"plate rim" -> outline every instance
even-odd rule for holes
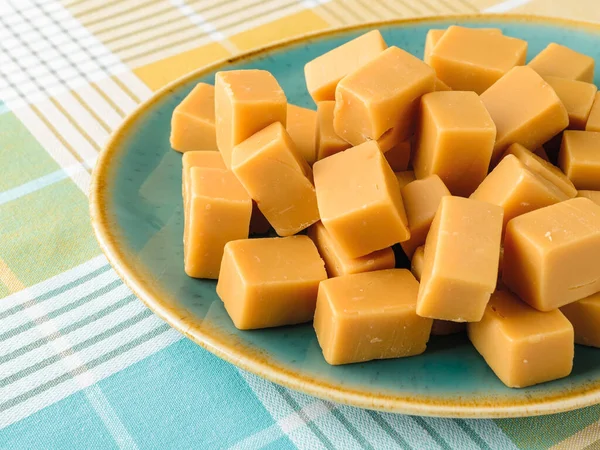
[[[434,399],[384,394],[374,395],[323,382],[290,370],[279,364],[271,362],[257,350],[243,349],[228,337],[216,335],[199,327],[192,331],[192,327],[160,298],[165,294],[158,294],[156,288],[145,283],[136,275],[136,270],[128,264],[125,253],[118,244],[119,237],[112,231],[105,191],[108,182],[111,164],[119,150],[119,144],[127,135],[132,125],[147,109],[181,85],[226,66],[309,40],[377,27],[399,26],[452,21],[529,22],[584,29],[600,34],[600,24],[579,20],[523,14],[460,14],[377,21],[317,31],[285,39],[203,66],[165,85],[136,107],[113,132],[104,148],[99,154],[91,179],[89,194],[89,209],[93,231],[101,249],[110,264],[122,280],[150,310],[179,332],[197,344],[225,361],[275,383],[303,393],[334,402],[373,410],[414,415],[455,418],[505,418],[524,417],[557,413],[593,405],[600,402],[600,379],[580,392],[551,396],[530,403],[504,404],[461,404],[453,399]]]

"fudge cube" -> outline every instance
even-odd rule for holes
[[[397,180],[376,143],[371,141],[352,148],[319,161],[314,166],[314,176],[318,206],[322,223],[344,252],[351,258],[357,258],[406,240],[410,237],[407,220]]]
[[[358,37],[322,55],[307,63],[304,69],[307,88],[311,96],[316,103],[335,99],[335,89],[340,80],[350,73],[361,67],[387,48],[386,44],[379,30],[373,30]]]
[[[331,278],[320,284],[314,322],[314,327],[326,361],[330,364],[336,365],[416,355],[424,352],[429,338],[432,321],[418,316],[415,311],[418,283],[407,269],[390,269]]]
[[[578,52],[565,46],[554,43],[551,43],[529,62],[528,66],[543,76],[553,76],[592,83],[594,78],[594,59],[591,57]]]
[[[413,131],[420,97],[425,93],[433,91],[435,79],[434,71],[422,61],[409,53],[396,47],[390,47],[370,61],[341,80],[336,88],[334,118],[334,129],[339,136],[353,145],[358,145],[368,140],[378,140],[387,130],[397,127],[398,142],[408,139]]]
[[[552,183],[530,171],[517,157],[511,154],[504,157],[501,161],[484,180],[469,198],[494,204],[502,207],[504,211],[503,228],[513,218],[531,211],[569,199],[564,192]]]
[[[599,205],[600,205],[600,191],[584,190],[580,190],[578,191],[577,192],[577,197],[583,197],[587,198],[591,200],[595,203]]]
[[[566,109],[551,86],[546,82],[532,69],[528,67],[514,67],[481,95],[481,99],[496,125],[497,133],[492,162],[496,163],[508,146],[516,142],[521,144],[527,148],[537,148],[567,127],[569,123],[569,117]]]
[[[184,212],[184,265],[185,271],[189,276],[197,278],[218,278],[220,266],[224,248],[227,242],[248,237],[250,220],[252,213],[252,201],[232,172],[226,170],[200,167],[192,167],[188,175],[189,190],[186,196]]]
[[[410,230],[410,239],[401,243],[401,247],[408,258],[410,259],[417,247],[424,245],[428,233],[432,222],[439,206],[442,197],[452,195],[438,175],[431,175],[429,177],[411,182],[402,188],[401,192]]]
[[[316,111],[291,104],[287,104],[286,129],[295,145],[297,150],[311,166],[316,160],[316,139],[317,117]]]
[[[435,47],[444,34],[445,34],[446,30],[442,29],[431,29],[427,32],[424,48],[424,55],[423,59],[427,64],[431,65],[431,55]],[[491,34],[502,35],[502,30],[495,28],[478,28],[474,30],[485,32],[489,32]]]
[[[558,160],[559,166],[577,189],[586,190],[600,190],[600,132],[568,130],[564,132]]]
[[[467,196],[471,194],[486,176],[492,155],[496,136],[496,126],[478,95],[473,92],[449,91],[447,92],[435,92],[424,95],[421,100],[421,108],[413,166],[417,178],[423,178],[437,173],[453,195]]]
[[[242,330],[274,327],[308,322],[313,319],[319,283],[327,278],[323,262],[313,242],[305,235],[280,238],[245,239],[229,242],[225,247],[221,268],[216,290],[235,326]]]
[[[525,64],[527,49],[527,42],[523,40],[506,36],[499,33],[492,33],[478,29],[455,26],[450,26],[436,44],[430,57],[430,64],[435,70],[437,77],[454,90],[473,91],[479,94],[483,92],[514,67]]]
[[[312,174],[309,165],[296,150],[293,142],[281,123],[275,122],[234,147],[232,158],[232,167],[233,171],[266,218],[280,236],[287,236],[295,234],[319,220],[315,190],[311,180]]]
[[[317,104],[317,121],[315,133],[316,160],[320,160],[332,155],[338,153],[351,147],[351,145],[335,133],[333,126],[333,119],[334,115],[335,101],[322,101]]]
[[[600,206],[586,198],[575,198],[536,210],[512,219],[507,225],[504,242],[504,256],[502,276],[503,283],[523,300],[540,311],[549,311],[581,299],[600,291],[600,266],[596,263],[600,250]]]
[[[423,268],[417,306],[417,312],[420,316],[459,322],[473,322],[481,320],[487,303],[497,283],[503,212],[501,207],[484,202],[459,197],[445,196],[441,200],[425,243]]]
[[[215,123],[215,90],[213,86],[203,83],[198,83],[192,90],[174,110],[172,116],[171,125],[170,144],[173,149],[182,152],[208,150],[217,150]]]
[[[562,78],[549,76],[545,76],[544,80],[553,88],[568,112],[569,120],[569,129],[584,130],[594,102],[596,94],[598,90],[594,84]]]
[[[309,228],[308,235],[313,241],[317,247],[321,256],[325,262],[325,266],[329,277],[333,277],[378,270],[395,268],[395,256],[391,247],[376,251],[364,256],[357,258],[351,258],[347,256],[325,228],[321,222],[317,222]]]
[[[564,306],[559,309],[571,323],[574,329],[575,337],[575,343],[582,345],[594,347],[600,347],[600,293],[597,293],[578,301]]]
[[[558,310],[543,312],[538,311],[521,301],[508,291],[500,290],[493,294],[481,321],[467,324],[469,338],[474,346],[501,381],[509,387],[521,388],[565,377],[571,373],[574,354],[574,335],[573,328],[565,316]]]
[[[216,126],[216,142],[227,167],[231,167],[231,155],[234,147],[265,127],[275,122],[280,122],[285,126],[286,122],[287,106],[286,96],[275,78],[268,71],[251,69],[253,70],[235,70],[223,72],[217,72],[215,76],[215,104]]]
[[[551,163],[530,151],[520,144],[516,143],[508,147],[503,157],[511,154],[517,157],[528,169],[559,187],[570,199],[577,195],[577,191],[574,185],[562,171]]]

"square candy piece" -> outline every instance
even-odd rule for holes
[[[569,198],[576,197],[577,191],[573,184],[568,178],[560,169],[541,157],[528,150],[520,144],[516,143],[509,146],[505,153],[504,157],[511,154],[517,157],[528,169],[559,187]]]
[[[308,164],[297,151],[293,142],[281,123],[276,122],[263,129],[235,147],[232,156],[232,170],[250,195],[279,236],[288,236],[298,233],[319,220],[319,215],[315,191],[311,180],[312,174]]]
[[[549,311],[581,299],[600,291],[600,266],[597,261],[600,250],[600,206],[586,198],[575,198],[533,211],[515,218],[508,223],[505,236],[502,280],[506,286],[523,300],[540,311]]]
[[[338,153],[351,147],[351,145],[335,133],[333,126],[335,101],[322,101],[317,104],[317,117],[315,133],[316,160],[320,160],[332,155]]]
[[[340,137],[354,145],[358,145],[368,140],[378,140],[386,131],[397,127],[398,142],[408,139],[413,132],[420,96],[434,90],[435,72],[422,61],[409,53],[396,47],[390,47],[372,60],[341,80],[336,89],[336,104],[334,114],[334,129]]]
[[[532,308],[507,291],[499,290],[493,294],[480,323],[468,323],[468,335],[474,346],[501,381],[509,387],[521,388],[565,377],[571,373],[574,354],[574,337],[573,328],[565,316],[558,310],[547,312],[541,312]]]
[[[437,211],[442,197],[451,195],[450,191],[446,187],[441,179],[436,175],[432,175],[426,178],[414,181],[408,184],[401,189],[402,196],[409,225],[410,233],[410,239],[401,243],[401,247],[408,258],[411,258],[416,248],[424,244],[432,222]]]
[[[329,364],[336,365],[416,355],[424,352],[429,338],[432,321],[418,316],[415,312],[418,283],[407,269],[390,269],[379,271],[348,275],[329,279],[320,284],[314,322],[315,331],[325,359]]]
[[[564,306],[560,310],[572,324],[575,332],[575,343],[582,345],[600,348],[600,293],[597,293],[578,301]]]
[[[233,322],[238,329],[257,329],[309,322],[313,319],[319,283],[327,278],[323,262],[313,242],[306,236],[293,236],[284,238],[247,239],[230,242],[226,245],[216,290]]]
[[[563,138],[559,154],[559,166],[577,189],[586,190],[600,190],[600,132],[593,132],[568,130],[563,133]]]
[[[422,178],[435,174],[439,176],[453,195],[468,196],[475,190],[487,174],[496,137],[496,126],[478,95],[473,92],[450,91],[446,92],[435,92],[424,95],[421,100],[421,109],[413,165],[416,176]]]
[[[496,125],[497,133],[492,162],[496,163],[508,146],[516,142],[521,144],[527,148],[537,148],[568,126],[569,119],[567,111],[552,87],[546,82],[535,71],[528,67],[515,67],[482,94],[481,99]]]
[[[327,231],[321,222],[317,222],[309,228],[308,235],[313,241],[317,247],[324,261],[329,276],[333,277],[378,270],[395,268],[395,258],[394,253],[391,247],[376,251],[362,257],[356,258],[351,258],[347,256]]]
[[[552,183],[530,171],[515,155],[507,155],[492,171],[472,194],[470,198],[501,206],[504,210],[503,227],[513,218],[531,211],[569,199],[565,193]]]
[[[314,176],[318,205],[323,225],[347,255],[352,258],[357,258],[406,240],[410,237],[406,215],[396,177],[375,142],[367,142],[317,162],[314,166]]]
[[[358,37],[314,59],[306,64],[304,70],[307,88],[311,96],[316,103],[335,99],[335,90],[337,85],[342,78],[361,67],[382,52],[387,46],[379,30],[373,30]]]
[[[538,73],[543,76],[553,76],[592,83],[594,78],[594,58],[575,51],[565,46],[554,43],[551,43],[530,61],[528,65]]]
[[[200,167],[226,170],[226,168],[221,155],[219,151],[188,151],[190,152],[185,152],[182,158],[182,194],[185,206],[187,201],[187,194],[190,189],[190,179],[189,175],[192,167]]]
[[[600,132],[600,92],[597,92],[595,98],[594,102],[587,121],[585,129],[587,131],[591,131]]]
[[[217,146],[222,155],[227,167],[231,167],[231,155],[233,147],[274,122],[280,122],[286,126],[287,104],[286,96],[275,78],[265,70],[252,70],[235,70],[223,72],[217,72],[215,76],[215,99],[216,133]]]
[[[585,129],[594,101],[598,89],[594,84],[568,79],[549,76],[545,76],[544,79],[555,91],[567,110],[569,117],[569,128],[574,129],[581,130]]]
[[[211,278],[216,279],[219,275],[219,270],[225,244],[232,240],[248,238],[250,220],[252,213],[252,201],[233,173],[227,170],[197,167],[192,167],[188,175],[189,189],[186,198],[184,212],[184,265],[185,271],[189,276],[197,278]]]
[[[205,150],[217,150],[215,123],[215,91],[213,86],[203,83],[198,83],[179,105],[174,109],[171,124],[170,144],[173,149],[182,152]]]
[[[475,322],[481,320],[491,293],[495,290],[497,281],[503,212],[501,207],[484,202],[458,197],[447,196],[442,198],[425,243],[424,262],[417,307],[417,312],[420,316],[459,322]]]
[[[317,115],[316,111],[291,104],[287,105],[286,129],[292,140],[296,146],[296,149],[311,166],[316,160],[316,150],[315,146],[316,142]]]
[[[525,63],[527,50],[527,42],[522,40],[483,30],[456,26],[450,26],[433,49],[430,59],[430,64],[435,70],[437,77],[454,90],[473,91],[479,94],[483,92],[514,67]]]
[[[424,55],[423,59],[427,64],[431,65],[431,55],[435,47],[446,31],[445,29],[430,29],[427,34],[426,37],[424,49]],[[489,32],[491,34],[502,35],[502,30],[495,28],[476,28],[476,30],[481,31]]]

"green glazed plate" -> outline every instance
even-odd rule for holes
[[[169,146],[170,121],[173,109],[198,81],[212,83],[217,70],[260,68],[272,72],[284,89],[290,102],[303,106],[314,107],[305,87],[303,67],[307,61],[371,29],[379,28],[388,44],[398,46],[421,57],[426,33],[431,28],[442,28],[455,24],[478,27],[500,27],[505,34],[528,40],[530,58],[551,42],[558,42],[600,59],[600,28],[588,24],[523,16],[460,16],[449,18],[386,22],[315,34],[275,45],[198,70],[164,88],[142,105],[124,122],[100,156],[94,175],[91,193],[91,214],[97,237],[110,262],[126,283],[151,310],[190,339],[233,364],[287,387],[333,401],[366,408],[418,415],[461,417],[511,417],[554,413],[600,402],[600,349],[577,346],[572,376],[526,389],[509,389],[500,382],[463,335],[432,338],[425,353],[415,357],[332,367],[324,361],[311,324],[256,331],[239,331],[233,325],[215,291],[215,282],[188,278],[183,271],[183,217],[181,193],[181,156]]]

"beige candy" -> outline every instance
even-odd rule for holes
[[[575,51],[565,46],[554,43],[550,43],[547,47],[532,59],[528,65],[542,76],[553,76],[582,81],[588,83],[592,83],[594,78],[594,58]]]
[[[280,326],[308,322],[313,319],[319,283],[327,278],[323,262],[313,242],[306,236],[292,236],[284,238],[245,239],[229,242],[225,247],[220,274],[216,290],[233,322],[238,329],[255,329]]]
[[[499,290],[493,294],[481,321],[467,324],[469,338],[479,353],[483,356],[487,363],[504,384],[510,387],[521,388],[565,377],[571,373],[574,354],[574,335],[573,328],[565,316],[558,310],[547,312],[541,312],[520,301],[517,297],[505,290]]]
[[[170,143],[172,148],[178,151],[183,152],[207,150],[217,150],[215,125],[214,87],[204,83],[198,83],[179,105],[174,109],[171,124],[171,128]]]
[[[326,361],[333,365],[353,363],[381,359],[405,357],[424,353],[429,337],[432,321],[418,316],[415,312],[418,284],[413,275],[407,269],[390,269],[335,277],[324,281],[320,284],[314,323],[315,330]]]
[[[564,132],[558,160],[559,166],[577,189],[584,190],[600,190],[600,132],[568,130]]]

